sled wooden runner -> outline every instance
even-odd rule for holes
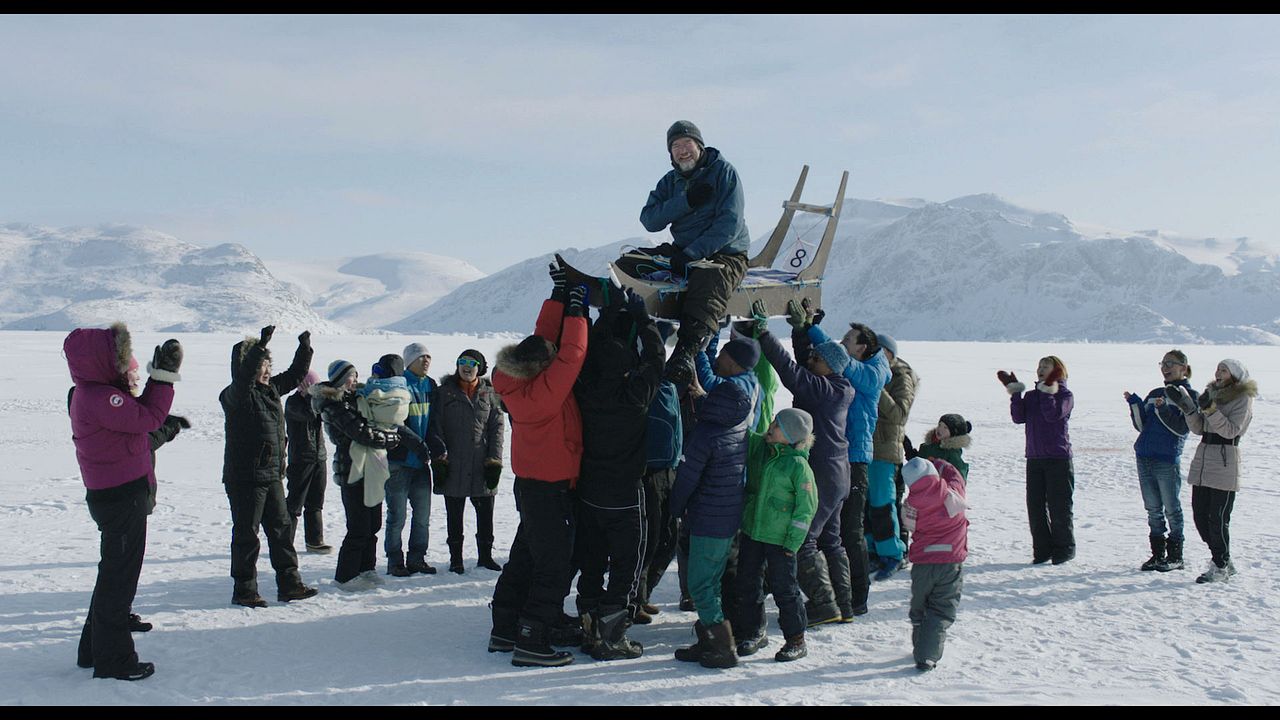
[[[834,203],[829,206],[812,205],[800,202],[809,169],[805,164],[789,201],[783,202],[783,213],[771,236],[758,254],[749,260],[747,272],[741,284],[728,299],[727,314],[740,318],[750,317],[752,301],[762,298],[772,315],[783,315],[789,300],[809,300],[814,308],[821,307],[821,286],[843,203],[849,171],[843,172]],[[611,278],[623,287],[632,289],[644,298],[649,313],[658,318],[679,320],[682,297],[686,288],[683,279],[677,282],[639,278],[625,274],[611,262],[609,266]],[[827,217],[824,231],[810,262],[797,272],[774,267],[797,211]],[[610,291],[603,279],[578,271],[557,254],[556,261],[566,270],[568,283],[587,283],[590,304],[596,306],[604,304]],[[800,264],[808,250],[801,244],[790,262]],[[670,267],[665,258],[658,257],[654,259],[656,268]]]

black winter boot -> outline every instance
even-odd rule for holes
[[[232,603],[246,607],[256,608],[267,607],[267,602],[260,596],[255,582],[243,583],[236,582],[233,591]]]
[[[1157,567],[1156,570],[1162,572],[1184,569],[1183,550],[1183,541],[1167,540],[1166,545],[1166,554],[1164,563]]]
[[[478,534],[477,537],[478,558],[476,567],[500,572],[503,568],[492,558],[492,550],[493,542],[492,538],[481,538]]]
[[[807,649],[803,632],[802,634],[786,638],[786,643],[774,656],[775,661],[782,662],[794,661],[807,656]]]
[[[448,545],[450,557],[449,571],[458,574],[465,574],[463,559],[462,548],[463,542],[460,540],[449,540]]]
[[[322,510],[306,510],[303,515],[303,521],[306,551],[315,554],[329,554],[333,553],[333,547],[324,541]]]
[[[719,669],[731,668],[737,665],[737,657],[736,646],[729,621],[723,621],[707,628],[709,648],[704,651],[699,659],[699,663],[704,667]]]
[[[562,613],[559,620],[547,629],[549,645],[560,647],[580,646],[583,641],[583,626],[580,618]]]
[[[665,370],[665,378],[678,387],[687,386],[691,381],[695,371],[695,358],[704,340],[708,338],[712,331],[699,327],[687,333],[678,333],[678,341],[666,363]]]
[[[598,617],[596,611],[586,611],[580,613],[580,619],[582,627],[582,639],[579,650],[591,656],[600,640],[600,634]]]
[[[556,667],[571,664],[574,658],[571,652],[554,650],[548,642],[548,628],[544,623],[526,618],[521,618],[512,661],[512,666],[523,667]]]
[[[629,639],[625,634],[629,623],[627,609],[614,606],[607,606],[600,609],[594,626],[598,632],[598,639],[590,653],[591,658],[602,661],[620,659],[632,659],[641,657],[643,650],[642,644]]]
[[[1152,556],[1145,562],[1141,565],[1140,570],[1145,571],[1154,571],[1159,569],[1166,561],[1166,539],[1162,536],[1150,536],[1149,540]]]
[[[691,646],[677,649],[674,654],[675,658],[679,661],[688,662],[699,662],[704,652],[708,651],[710,647],[710,636],[708,630],[700,621],[695,621],[694,630],[697,641]]]
[[[510,652],[514,650],[519,629],[519,618],[518,611],[490,604],[492,619],[492,628],[488,646],[488,652]]]
[[[827,561],[829,576],[841,617],[840,621],[846,623],[853,622],[854,614],[853,591],[851,577],[851,570],[848,556],[842,546],[833,550],[824,550],[823,553]]]
[[[820,552],[815,552],[799,558],[798,569],[798,583],[808,599],[805,605],[808,618],[808,627],[839,621],[843,618],[832,589],[825,556]]]
[[[753,637],[739,637],[736,644],[736,652],[739,657],[746,657],[754,654],[768,645],[767,631],[762,627]]]
[[[399,553],[395,556],[388,556],[386,574],[397,577],[408,577],[414,573],[406,567],[403,553]]]

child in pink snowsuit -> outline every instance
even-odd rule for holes
[[[967,530],[969,523],[966,516],[965,482],[959,471],[945,460],[918,457],[903,465],[902,475],[909,492],[904,508],[907,527],[912,532],[909,559],[912,564],[912,595],[909,615],[913,626],[912,642],[917,671],[931,671],[942,656],[947,628],[955,622],[962,589],[962,565],[967,556]]]

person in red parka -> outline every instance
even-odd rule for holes
[[[572,578],[571,561],[574,526],[571,492],[578,478],[582,454],[582,423],[579,408],[572,390],[586,356],[588,326],[585,316],[586,287],[581,284],[567,290],[564,270],[553,264],[550,271],[554,285],[550,299],[544,302],[533,334],[518,344],[503,348],[497,356],[492,383],[508,410],[512,424],[511,464],[515,475],[514,494],[520,521],[507,562],[496,584],[492,604],[493,627],[488,648],[490,652],[513,652],[513,666],[561,666],[573,662],[572,653],[553,651],[548,634],[560,620]]]
[[[130,394],[128,374],[132,353],[130,332],[122,322],[105,329],[76,328],[64,339],[63,350],[76,389],[69,399],[72,433],[90,514],[101,532],[99,569],[80,645],[90,650],[91,658],[78,658],[78,665],[94,667],[94,677],[139,680],[154,674],[154,663],[139,661],[130,632],[130,615],[144,557],[147,520],[155,477],[149,433],[161,428],[169,414],[182,357],[182,345],[174,338],[157,347],[147,369],[151,377],[140,397]]]

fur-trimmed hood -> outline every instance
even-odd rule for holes
[[[971,443],[971,436],[968,434],[957,436],[951,436],[940,441],[936,437],[936,428],[928,430],[925,434],[924,439],[924,444],[936,444],[945,449],[958,449],[962,450],[970,448]]]
[[[79,328],[72,331],[64,341],[63,349],[73,381],[77,383],[90,382],[127,387],[127,375],[132,354],[131,334],[124,322],[115,322],[108,328]]]
[[[512,344],[504,347],[497,354],[494,368],[495,372],[501,372],[510,377],[522,381],[527,381],[537,376],[556,358],[556,352],[552,353],[549,360],[545,362],[527,361],[521,361],[516,358],[516,350],[519,344]]]
[[[345,394],[343,390],[330,384],[330,381],[323,381],[312,384],[307,391],[311,401],[313,411],[318,415],[325,404],[332,402],[340,402],[344,400]]]
[[[232,349],[230,361],[231,375],[234,380],[248,352],[259,343],[260,338],[252,336],[246,336],[244,340],[236,343]],[[270,360],[271,357],[269,348],[265,352],[265,359]]]
[[[1257,381],[1251,378],[1242,382],[1236,382],[1224,388],[1219,388],[1215,380],[1205,387],[1205,393],[1216,403],[1229,403],[1243,396],[1257,397]]]

